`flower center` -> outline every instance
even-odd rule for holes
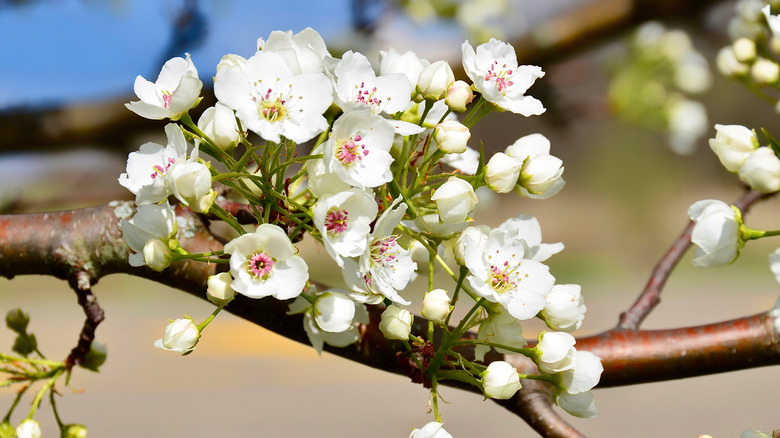
[[[258,102],[258,97],[253,97],[253,99],[258,105],[257,111],[260,118],[264,119],[272,123],[283,120],[289,116],[289,111],[288,104],[290,100],[290,96],[285,97],[283,93],[273,96],[274,91],[273,88],[267,88],[264,94],[261,94]],[[262,85],[262,81],[255,84],[258,85]]]
[[[365,144],[357,143],[362,140],[362,136],[358,135],[353,138],[349,138],[348,140],[343,140],[338,143],[335,154],[336,157],[343,165],[348,167],[361,160],[363,156],[368,155],[369,151],[366,149]]]
[[[168,91],[162,91],[163,108],[168,109],[170,108],[172,98],[172,94]]]
[[[167,170],[174,164],[175,160],[172,158],[168,158],[164,166],[157,164],[152,167],[153,171],[149,176],[154,180],[158,176],[164,176]]]
[[[522,261],[516,261],[514,253],[509,260],[497,265],[490,265],[490,273],[487,282],[492,289],[498,293],[504,293],[516,288],[521,279],[518,272],[516,272],[522,264]],[[493,259],[489,255],[488,259]]]
[[[506,63],[497,69],[498,61],[494,60],[484,78],[488,82],[492,80],[495,81],[498,92],[503,94],[507,88],[513,85],[511,77],[514,73],[513,69],[508,69]]]
[[[247,259],[247,271],[253,276],[258,279],[267,279],[275,263],[273,258],[262,252],[260,252],[253,255]]]
[[[340,234],[346,231],[348,227],[348,210],[338,210],[334,209],[327,212],[325,219],[325,228],[329,234],[334,235]]]
[[[375,241],[371,246],[371,250],[370,251],[372,263],[376,265],[383,265],[395,269],[394,264],[397,264],[398,257],[401,253],[401,248],[396,241],[399,236],[391,235]]]
[[[378,97],[377,92],[378,91],[376,87],[370,87],[366,86],[365,82],[361,82],[359,86],[355,85],[354,101],[357,102],[364,103],[370,106],[373,113],[381,112],[381,105],[386,102],[384,100]],[[387,96],[386,101],[389,101],[391,98]]]

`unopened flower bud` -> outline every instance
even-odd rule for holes
[[[217,193],[211,187],[211,174],[207,166],[198,162],[190,161],[192,162],[178,162],[171,167],[166,174],[166,183],[176,198],[196,212],[207,212],[213,203]]]
[[[167,246],[159,239],[155,238],[147,240],[143,250],[143,255],[145,264],[150,267],[150,268],[159,272],[163,270],[169,266],[172,260],[171,253]]]
[[[780,190],[780,160],[771,148],[766,146],[758,148],[749,155],[745,161],[743,166],[739,169],[738,174],[741,180],[749,185],[754,190],[764,193],[772,193]]]
[[[755,132],[744,126],[738,125],[724,125],[716,124],[716,137],[708,141],[711,148],[725,168],[731,172],[737,172],[744,164],[748,156],[759,146],[757,137]]]
[[[539,370],[546,374],[554,374],[571,369],[575,366],[575,361],[576,349],[574,348],[575,338],[570,334],[563,332],[543,332],[539,338],[539,342],[535,347],[539,354],[537,358],[537,363]]]
[[[225,54],[218,63],[216,68],[217,72],[225,68],[239,71],[243,68],[247,61],[246,59],[241,56],[233,54]]]
[[[466,110],[466,106],[473,100],[474,94],[471,86],[467,83],[461,80],[456,80],[449,86],[445,100],[446,105],[451,109],[455,111],[462,112]]]
[[[515,368],[509,363],[502,361],[495,361],[490,363],[485,371],[481,374],[485,396],[496,399],[510,399],[521,387],[519,376]]]
[[[550,292],[545,297],[547,303],[541,312],[541,316],[545,321],[548,327],[554,330],[569,332],[578,329],[581,325],[586,311],[580,285],[572,284],[555,285]]]
[[[493,155],[486,166],[485,173],[485,177],[488,187],[498,193],[508,193],[514,189],[520,175],[520,170],[523,162],[513,158],[506,154],[500,152]]]
[[[313,306],[314,312],[314,318],[318,327],[327,332],[334,333],[341,333],[352,327],[356,309],[355,302],[350,299],[345,293],[330,291],[322,294],[318,297]]]
[[[444,59],[433,63],[423,69],[420,73],[417,84],[417,92],[427,99],[438,100],[445,97],[448,89],[454,80],[454,74],[448,63]]]
[[[452,176],[436,190],[431,198],[436,204],[439,214],[440,219],[442,223],[460,223],[465,221],[478,202],[478,199],[471,184],[456,176]]]
[[[423,298],[422,311],[422,316],[433,322],[443,322],[451,310],[451,300],[444,289],[436,289],[426,293]]]
[[[16,438],[17,436],[15,428],[9,423],[9,422],[5,421],[1,423],[0,424],[0,438]]]
[[[777,82],[780,77],[780,67],[778,64],[771,60],[763,58],[758,58],[752,66],[751,69],[751,75],[756,82],[760,84],[773,84]]]
[[[446,153],[462,153],[466,151],[468,141],[471,135],[468,127],[455,120],[447,120],[435,126],[434,134],[434,138],[439,149]]]
[[[748,63],[752,61],[756,58],[756,46],[754,41],[744,37],[738,39],[734,42],[732,46],[735,57],[738,61],[744,63]]]
[[[184,354],[191,352],[195,347],[200,337],[200,331],[190,318],[178,319],[170,323],[165,329],[164,337],[155,341],[154,346],[161,349],[178,352]]]
[[[411,327],[413,316],[409,312],[394,305],[390,305],[381,315],[381,320],[379,324],[379,329],[387,339],[394,340],[407,340],[411,331]]]
[[[227,150],[234,146],[240,139],[238,128],[233,110],[219,102],[213,107],[207,108],[203,113],[198,121],[198,128],[202,130],[220,149]]]
[[[41,438],[42,434],[41,428],[39,423],[35,420],[31,419],[25,419],[17,426],[16,430],[16,434],[18,438]]]
[[[6,324],[9,329],[17,333],[25,333],[27,327],[29,323],[29,315],[25,314],[21,309],[17,308],[8,311],[5,318]]]
[[[229,272],[224,272],[210,276],[207,282],[207,296],[210,301],[218,306],[227,304],[234,299],[236,292],[231,286],[232,278]]]
[[[734,53],[732,46],[726,46],[719,51],[716,57],[716,65],[718,69],[724,76],[729,77],[744,76],[748,74],[751,68],[746,64],[739,62]]]
[[[67,425],[64,425],[61,434],[61,438],[87,438],[87,429],[84,425],[78,424],[71,424]]]
[[[467,227],[456,240],[453,246],[453,252],[457,263],[462,266],[465,266],[465,253],[468,248],[478,247],[480,241],[486,239],[490,231],[490,227],[483,225]]]

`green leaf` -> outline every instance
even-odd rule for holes
[[[13,331],[20,334],[24,334],[28,325],[29,321],[29,316],[23,312],[20,308],[16,308],[8,311],[5,318],[5,321],[8,328]]]
[[[29,334],[20,334],[15,340],[12,350],[21,356],[26,357],[37,349],[37,341],[35,335]]]
[[[761,130],[763,135],[766,137],[770,144],[770,146],[774,152],[779,158],[780,156],[780,144],[766,129],[762,127]]]

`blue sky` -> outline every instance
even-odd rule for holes
[[[153,81],[159,71],[161,58],[171,39],[172,24],[183,4],[182,0],[34,0],[23,6],[0,6],[0,109],[10,106],[98,99],[113,95],[131,94],[134,77],[139,74]],[[315,27],[327,40],[336,36],[349,26],[349,0],[295,0],[294,8],[279,6],[280,2],[241,0],[201,0],[198,5],[207,17],[207,34],[204,44],[189,51],[203,81],[213,74],[218,60],[226,53],[251,54],[258,37],[266,37],[273,30],[300,30],[308,26]]]

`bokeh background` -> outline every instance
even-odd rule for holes
[[[534,214],[541,221],[545,242],[564,242],[567,248],[548,262],[559,283],[581,283],[589,311],[579,335],[593,334],[615,326],[619,313],[633,302],[658,258],[687,223],[686,209],[698,199],[736,200],[743,188],[722,168],[706,144],[716,123],[775,128],[777,112],[736,83],[720,77],[713,65],[716,52],[729,41],[729,22],[738,4],[732,1],[506,0],[352,0],[275,2],[240,0],[0,0],[0,211],[10,213],[84,207],[132,197],[115,180],[124,169],[127,154],[146,141],[162,138],[164,122],[139,119],[121,104],[134,99],[131,88],[136,74],[154,80],[164,60],[189,52],[207,88],[222,54],[252,55],[257,38],[276,30],[299,31],[310,25],[321,33],[334,56],[351,49],[373,56],[382,49],[412,50],[429,59],[445,58],[460,71],[460,45],[465,38],[475,43],[494,35],[514,43],[523,62],[541,65],[547,74],[528,92],[544,101],[547,113],[531,118],[499,113],[485,119],[472,134],[473,147],[483,140],[487,151],[502,150],[521,136],[539,131],[552,140],[552,153],[564,160],[567,187],[552,199],[537,202],[508,195],[483,198],[475,220],[493,226],[518,213]],[[292,342],[223,312],[205,332],[195,352],[186,358],[151,347],[168,321],[185,313],[199,320],[214,308],[207,302],[145,280],[116,275],[102,279],[94,290],[108,317],[96,333],[110,354],[99,375],[78,369],[58,406],[64,421],[87,424],[91,437],[342,436],[402,437],[431,420],[426,408],[427,392],[404,377],[379,372]],[[595,391],[602,414],[591,420],[569,419],[587,436],[680,437],[736,437],[745,428],[778,429],[777,368],[764,368],[720,375]],[[643,328],[670,328],[721,321],[765,311],[773,305],[779,290],[765,259],[777,243],[762,241],[749,244],[737,263],[721,269],[694,269],[688,254],[669,281],[660,307],[649,317]],[[706,109],[706,121],[696,112],[677,124],[705,127],[680,150],[669,131],[664,70],[638,54],[636,27],[652,19],[690,35],[690,43],[710,64],[706,90],[683,94]],[[0,278],[0,311],[21,307],[29,314],[42,351],[52,357],[64,357],[76,340],[83,314],[65,283],[49,277]],[[443,416],[447,429],[456,437],[535,435],[521,420],[475,394],[444,388]],[[333,278],[326,253],[306,240],[300,249],[310,262],[313,278]],[[757,205],[746,221],[754,228],[774,229],[780,208],[770,201]],[[45,402],[39,416],[46,437],[57,433]],[[14,389],[0,389],[0,408],[10,407]],[[11,349],[11,332],[0,329],[0,348]],[[15,422],[28,409],[22,404],[14,415]],[[528,338],[542,327],[530,324]],[[208,105],[204,102],[193,113],[193,119]]]

